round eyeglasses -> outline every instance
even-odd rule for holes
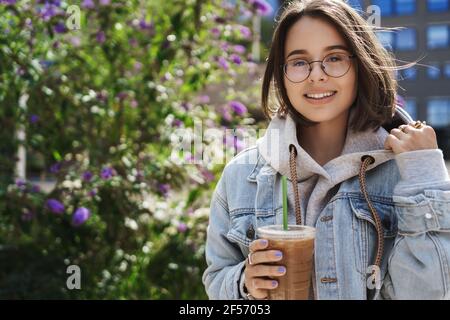
[[[321,64],[321,68],[325,74],[331,77],[338,78],[343,76],[349,71],[351,64],[351,60],[356,56],[343,53],[333,53],[326,56],[323,60],[313,61],[309,62],[303,59],[293,59],[282,65],[284,73],[288,80],[295,83],[299,83],[302,82],[308,78],[312,70],[311,64],[318,62],[322,63]]]

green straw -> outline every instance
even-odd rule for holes
[[[283,230],[287,231],[288,229],[288,217],[287,198],[287,180],[285,176],[282,176],[282,185],[283,203]]]

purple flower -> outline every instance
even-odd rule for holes
[[[206,104],[210,102],[210,97],[207,95],[203,95],[198,97],[199,103]]]
[[[242,26],[239,26],[239,30],[242,36],[246,39],[247,39],[251,37],[251,31],[248,27],[244,26],[240,25]]]
[[[159,189],[160,193],[162,193],[164,197],[167,197],[168,193],[170,190],[170,185],[168,184],[159,184],[158,186],[158,191]]]
[[[21,179],[17,179],[16,181],[16,185],[20,190],[25,191],[26,189],[27,184],[26,181],[25,181]]]
[[[137,108],[138,107],[138,103],[134,98],[130,103],[130,107],[133,108]]]
[[[107,168],[103,168],[101,172],[101,178],[105,180],[110,178],[114,175],[114,171],[113,168],[109,167],[105,167]]]
[[[188,229],[186,224],[181,222],[182,223],[179,223],[177,228],[178,232],[183,233],[187,231],[187,229]]]
[[[187,111],[189,111],[193,107],[191,103],[187,102],[182,102],[181,104],[182,108],[186,110]]]
[[[86,171],[83,173],[83,177],[82,177],[84,181],[88,182],[92,179],[93,175],[90,171]]]
[[[139,26],[141,30],[148,30],[153,31],[154,29],[154,24],[152,22],[148,23],[144,20],[146,19],[142,19],[141,21],[140,19]]]
[[[0,4],[11,5],[12,5],[16,4],[17,0],[0,0]]]
[[[137,39],[133,38],[129,40],[129,44],[131,47],[135,47],[139,44],[138,43]]]
[[[228,70],[229,66],[229,65],[225,58],[223,57],[219,57],[218,59],[218,63],[224,70]]]
[[[88,194],[89,196],[94,197],[97,193],[97,189],[93,189],[89,191]]]
[[[36,193],[40,192],[40,188],[39,185],[32,185],[31,192]]]
[[[110,4],[112,2],[109,0],[100,0],[100,5],[105,6]]]
[[[243,143],[237,136],[233,135],[231,136],[226,136],[224,137],[224,141],[225,147],[233,148],[236,152],[239,152],[244,149],[244,145]]]
[[[55,11],[55,7],[52,4],[46,3],[43,9],[40,14],[44,21],[48,21],[58,13]]]
[[[215,27],[210,30],[210,31],[213,36],[217,38],[218,37],[220,36],[220,30],[216,27]]]
[[[82,4],[80,5],[84,8],[89,9],[93,9],[95,6],[94,2],[92,1],[94,0],[83,0]]]
[[[62,214],[64,211],[64,205],[59,201],[55,199],[48,199],[46,203],[47,208],[53,213],[58,214]]]
[[[222,17],[216,16],[214,20],[215,20],[216,23],[223,24],[226,22],[226,19]]]
[[[220,112],[221,112],[223,119],[230,122],[232,119],[232,117],[228,109],[229,108],[221,108]]]
[[[234,45],[233,48],[234,52],[240,54],[242,54],[246,52],[246,48],[242,45]]]
[[[36,124],[39,120],[39,116],[35,114],[31,114],[33,115],[30,115],[29,120],[30,123],[32,124]]]
[[[107,100],[107,91],[105,90],[103,90],[99,92],[98,91],[96,96],[98,100],[102,102],[106,102]]]
[[[58,162],[54,164],[50,167],[50,171],[51,173],[55,173],[59,172],[62,167],[62,163],[60,162]]]
[[[175,127],[179,127],[181,126],[183,122],[179,119],[174,119],[173,124],[171,124]]]
[[[242,62],[241,58],[236,54],[232,54],[230,57],[231,61],[234,61],[232,62],[238,65],[240,65]]]
[[[70,43],[75,47],[79,47],[81,45],[81,41],[80,37],[74,36],[70,38]]]
[[[117,97],[121,100],[125,99],[128,95],[128,93],[124,91],[120,92],[117,94]]]
[[[106,37],[104,32],[103,31],[99,31],[96,36],[96,41],[101,44],[102,44],[106,41]]]
[[[242,115],[247,112],[247,109],[245,105],[238,101],[231,101],[229,104],[229,105],[238,115]]]
[[[22,212],[21,219],[21,220],[26,222],[30,221],[34,218],[35,214],[34,212],[29,210],[30,209],[24,208]]]
[[[206,182],[210,182],[214,180],[215,177],[213,173],[210,171],[206,169],[202,169],[204,170],[201,170],[201,172],[206,181]]]
[[[249,3],[255,8],[257,13],[260,15],[264,16],[268,16],[272,14],[273,10],[273,9],[270,4],[263,0],[250,0]]]
[[[74,213],[72,219],[72,224],[75,226],[79,226],[85,223],[89,218],[91,213],[90,213],[89,209],[88,209],[84,207],[79,207]]]
[[[224,43],[221,43],[220,47],[223,51],[227,51],[229,47],[229,44],[226,42],[222,42]]]
[[[53,28],[53,30],[57,33],[65,33],[67,31],[66,27],[63,22],[58,22]]]
[[[134,63],[134,70],[139,71],[142,69],[143,65],[141,62],[137,61]]]

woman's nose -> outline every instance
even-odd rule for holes
[[[309,81],[312,82],[323,81],[327,80],[327,76],[323,69],[322,64],[319,62],[315,62],[310,65],[310,67],[311,69],[309,77]]]

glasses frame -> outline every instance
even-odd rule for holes
[[[283,73],[290,82],[295,83],[299,83],[303,82],[308,79],[311,73],[312,69],[312,68],[311,64],[319,62],[321,63],[321,70],[328,76],[334,78],[339,78],[345,76],[351,68],[351,64],[349,64],[349,66],[346,72],[340,76],[335,77],[328,74],[325,70],[324,61],[325,61],[327,57],[334,55],[339,54],[346,56],[349,60],[350,61],[356,57],[354,54],[342,53],[330,53],[323,58],[323,60],[317,60],[309,62],[307,60],[303,59],[299,59],[297,60],[302,60],[308,63],[309,67],[309,71],[307,76],[303,80],[299,81],[293,81],[287,76],[286,67],[289,62],[289,61],[281,65],[282,69],[283,69]],[[293,58],[291,61],[294,60]]]

